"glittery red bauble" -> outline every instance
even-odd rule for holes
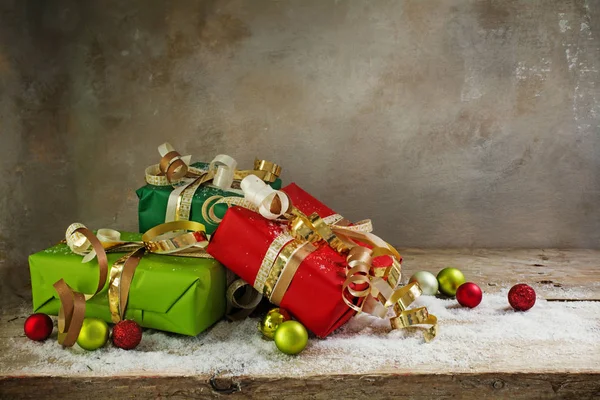
[[[115,346],[126,350],[133,349],[141,342],[142,336],[142,329],[135,321],[129,320],[119,321],[113,328],[112,335],[112,341]]]
[[[472,282],[466,282],[459,286],[456,292],[456,299],[461,305],[466,307],[473,308],[480,304],[482,297],[482,291],[479,286]]]
[[[24,324],[24,332],[27,337],[32,340],[38,341],[42,341],[46,339],[51,335],[53,328],[53,323],[51,319],[48,315],[41,313],[35,313],[27,318]]]
[[[536,294],[533,288],[526,284],[517,284],[511,288],[508,294],[508,300],[510,304],[515,310],[520,311],[524,311],[528,310],[534,306],[536,299]]]

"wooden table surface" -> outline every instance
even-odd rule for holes
[[[40,360],[26,356],[19,358],[2,356],[11,353],[11,339],[22,337],[23,311],[18,311],[11,302],[3,304],[0,316],[0,366],[9,371],[0,376],[0,399],[33,398],[89,398],[91,393],[95,399],[133,398],[196,398],[311,399],[364,398],[375,399],[404,398],[477,399],[486,398],[511,399],[542,398],[587,399],[600,398],[600,347],[585,354],[571,354],[567,351],[561,360],[551,363],[535,359],[524,364],[518,354],[506,354],[494,364],[482,364],[474,370],[449,373],[432,365],[415,369],[380,369],[361,374],[320,374],[316,373],[298,377],[265,375],[245,376],[204,375],[194,376],[182,376],[169,371],[151,375],[146,374],[110,376],[89,374],[78,376],[63,374],[45,376],[21,372]],[[471,281],[479,282],[486,293],[493,293],[516,283],[528,283],[535,288],[539,298],[561,302],[600,301],[600,250],[573,250],[539,249],[509,250],[403,249],[403,274],[405,278],[417,270],[436,271],[446,266],[459,267]],[[589,315],[589,321],[600,329],[600,315]],[[546,345],[542,340],[526,343],[529,348]]]

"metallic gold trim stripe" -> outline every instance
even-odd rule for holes
[[[292,251],[287,261],[283,260],[284,264],[280,274],[276,279],[276,282],[273,288],[269,299],[273,304],[278,305],[280,304],[296,273],[299,267],[306,257],[317,249],[317,248],[307,241]],[[283,259],[285,251],[285,248],[278,257],[278,260]],[[275,265],[272,271],[278,269]]]
[[[112,322],[117,323],[121,320],[120,313],[120,300],[121,278],[123,267],[128,258],[129,258],[130,254],[127,254],[116,261],[112,266],[110,272],[108,292],[108,296],[109,308]]]
[[[291,242],[294,238],[286,232],[283,232],[274,239],[266,253],[262,261],[255,279],[253,286],[259,293],[263,293],[266,281],[267,280],[276,260],[278,255],[282,249],[287,243]]]
[[[155,164],[150,166],[145,169],[145,179],[146,183],[156,186],[173,186],[177,185],[187,178],[183,177],[179,179],[173,181],[169,181],[167,177],[160,169],[159,164]],[[189,166],[188,168],[187,175],[189,175],[193,178],[201,175],[208,170],[193,167]]]
[[[210,180],[214,177],[214,171],[210,171],[204,174],[191,184],[186,187],[183,191],[178,197],[177,208],[175,214],[175,220],[181,220],[188,221],[190,216],[193,197],[197,189],[204,183]]]
[[[287,243],[278,255],[265,281],[262,293],[267,298],[271,299],[271,295],[279,277],[283,269],[287,263],[291,260],[292,254],[298,250],[304,243],[295,239],[294,241]]]
[[[205,200],[202,207],[202,216],[205,221],[212,224],[218,224],[223,220],[215,215],[214,209],[217,204],[224,204],[229,207],[234,206],[240,206],[253,211],[258,211],[258,209],[249,201],[242,197],[225,197],[217,195],[212,196]]]
[[[333,214],[329,216],[322,218],[325,223],[329,225],[333,225],[339,221],[340,221],[344,218],[339,214]]]

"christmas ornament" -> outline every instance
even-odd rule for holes
[[[417,282],[421,288],[424,295],[436,295],[438,291],[438,281],[435,275],[427,271],[419,271],[412,275],[409,282]]]
[[[259,325],[259,330],[266,338],[273,339],[276,331],[279,326],[284,322],[291,320],[291,317],[288,312],[283,309],[277,308],[273,308],[268,312]]]
[[[29,316],[26,320],[24,324],[24,332],[27,337],[32,340],[37,341],[42,341],[46,339],[51,335],[53,328],[53,323],[51,319],[48,315],[41,313],[36,313]]]
[[[482,291],[479,286],[472,282],[466,282],[459,286],[456,292],[456,299],[461,305],[466,307],[473,308],[480,304],[482,297]]]
[[[533,307],[536,301],[536,294],[533,288],[526,284],[517,284],[511,288],[508,294],[508,300],[511,306],[517,311],[524,311],[528,310]]]
[[[300,322],[291,320],[282,323],[276,331],[274,337],[275,344],[280,351],[286,354],[293,355],[300,353],[306,346],[308,341],[308,334],[306,329]]]
[[[77,339],[77,344],[85,350],[95,350],[105,345],[108,340],[109,334],[109,328],[106,322],[97,318],[85,318],[82,325],[81,330]]]
[[[142,329],[139,324],[134,321],[130,320],[124,320],[119,322],[113,327],[112,334],[112,340],[114,345],[122,349],[128,350],[133,349],[138,346],[141,341],[142,337]]]
[[[465,282],[465,278],[462,272],[455,268],[444,268],[438,273],[437,278],[439,285],[439,290],[443,295],[454,297],[459,286]]]

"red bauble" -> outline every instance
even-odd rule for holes
[[[113,328],[112,335],[112,341],[115,346],[126,350],[133,349],[141,342],[142,336],[142,329],[135,321],[129,320],[119,321]]]
[[[24,332],[27,337],[32,340],[38,341],[42,341],[48,338],[51,334],[53,330],[53,324],[52,320],[48,315],[41,313],[35,313],[27,318],[24,324]]]
[[[456,292],[456,299],[461,305],[466,307],[473,308],[480,304],[482,297],[482,291],[479,286],[472,282],[466,282],[459,286]]]
[[[517,311],[524,311],[528,310],[533,307],[536,301],[536,294],[533,288],[526,284],[517,284],[511,288],[508,294],[508,300],[511,306]]]

